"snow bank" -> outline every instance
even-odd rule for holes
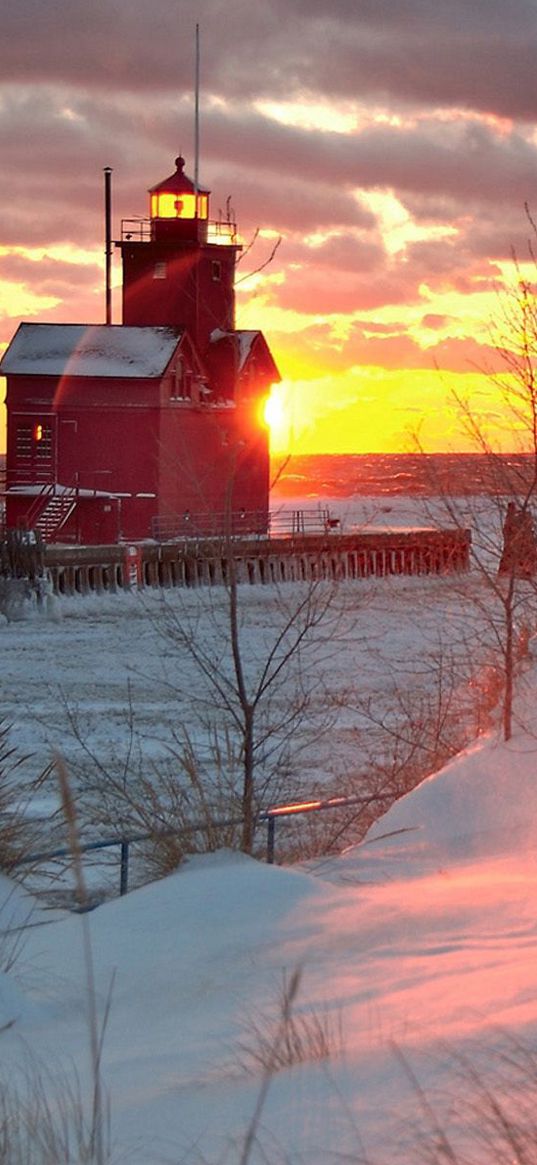
[[[391,807],[389,811],[373,825],[361,846],[350,851],[342,859],[346,870],[352,863],[356,874],[362,878],[375,880],[394,876],[406,878],[455,862],[470,861],[483,856],[535,849],[537,844],[537,777],[531,740],[518,736],[507,744],[492,736],[479,741]]]

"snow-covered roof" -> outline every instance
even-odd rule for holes
[[[241,371],[249,356],[255,339],[261,334],[259,331],[245,330],[240,330],[237,332],[239,343],[239,371]]]
[[[210,336],[211,343],[216,343],[223,339],[231,337],[236,338],[238,345],[238,352],[239,356],[238,367],[239,374],[242,371],[249,357],[256,339],[261,337],[266,346],[263,334],[260,330],[252,330],[240,329],[232,331],[225,331],[218,328],[213,330]]]
[[[161,375],[172,357],[182,334],[180,330],[163,327],[133,327],[116,325],[53,324],[33,323],[22,323],[19,328],[0,363],[0,372],[5,375],[12,374],[94,377],[152,378]]]

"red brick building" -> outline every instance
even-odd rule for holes
[[[245,531],[266,529],[269,485],[268,432],[263,420],[263,406],[271,385],[280,378],[262,332],[235,330],[234,271],[238,248],[234,224],[228,218],[215,224],[209,220],[209,191],[194,188],[178,158],[176,172],[150,191],[150,219],[122,223],[123,325],[21,324],[2,360],[0,370],[7,380],[7,414],[6,503],[7,525],[37,529],[46,540],[97,543],[223,531],[231,523]]]

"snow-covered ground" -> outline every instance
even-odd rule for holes
[[[195,635],[213,636],[215,662],[223,658],[229,636],[224,592],[217,589],[63,598],[56,603],[56,618],[33,617],[10,625],[0,616],[2,715],[12,725],[19,752],[30,755],[27,770],[36,774],[47,762],[54,747],[70,761],[81,755],[81,739],[119,771],[134,737],[141,755],[149,761],[169,756],[181,724],[196,736],[199,706],[207,690],[188,655],[169,631],[170,618],[191,627]],[[300,767],[304,783],[337,778],[356,767],[356,751],[367,754],[372,728],[356,711],[370,697],[379,716],[394,692],[408,694],[432,686],[441,660],[445,669],[450,665],[460,686],[495,656],[498,613],[492,594],[475,572],[460,578],[397,578],[341,585],[328,618],[309,640],[303,662],[311,677],[315,672],[330,698],[338,697],[343,708],[329,736]],[[250,678],[256,676],[276,635],[302,592],[297,585],[240,587],[240,614],[243,651]],[[352,504],[336,503],[344,528],[371,523],[393,525],[430,524],[430,508],[413,499],[395,498],[388,500],[354,499]],[[354,732],[349,750],[345,751],[350,729]]]
[[[499,658],[492,597],[477,576],[457,579],[393,579],[341,584],[330,598],[330,611],[284,676],[260,703],[257,736],[269,732],[269,745],[279,750],[258,768],[262,805],[333,796],[405,791],[487,724],[489,690]],[[139,813],[132,814],[120,790],[137,800],[140,781],[180,781],[189,792],[193,820],[203,815],[182,763],[187,739],[206,785],[214,789],[215,817],[230,817],[226,785],[240,786],[240,764],[229,762],[224,775],[215,768],[213,725],[225,754],[235,727],[174,632],[177,626],[193,628],[198,643],[204,637],[216,669],[228,666],[229,626],[225,591],[177,591],[59,599],[60,620],[33,617],[0,627],[3,672],[2,713],[17,753],[24,758],[19,773],[33,780],[46,770],[55,751],[62,754],[78,794],[81,826],[87,839],[114,834],[122,800],[131,835],[146,831],[147,825]],[[253,690],[279,630],[305,590],[289,583],[281,588],[244,586],[240,594],[241,641],[247,680]],[[57,781],[52,772],[32,795],[27,812],[43,823],[31,849],[65,843],[61,814],[52,835],[48,820],[58,807]],[[296,847],[296,829],[318,832],[333,828],[326,814],[322,820],[277,825],[277,853]],[[305,698],[307,706],[290,731],[277,729],[292,707]],[[361,837],[360,822],[344,836],[346,843]],[[117,885],[117,863],[109,878]]]
[[[83,916],[52,916],[27,930],[16,968],[1,978],[0,1017],[12,1026],[1,1034],[3,1058],[13,1084],[15,1064],[37,1063],[52,1096],[58,1072],[77,1070],[84,1098],[89,1101],[83,926],[90,927],[100,1016],[114,976],[111,1010],[104,1042],[103,1075],[110,1102],[115,1159],[155,1165],[161,1162],[240,1162],[240,1145],[258,1102],[264,1074],[254,1059],[259,1027],[266,1039],[276,1039],[282,983],[300,969],[297,1015],[314,1012],[328,1033],[333,1053],[320,1063],[303,1063],[274,1073],[264,1104],[251,1161],[323,1164],[342,1160],[413,1164],[420,1160],[416,1124],[427,1127],[411,1072],[417,1078],[454,1141],[482,1128],[483,1111],[469,1115],[479,1087],[465,1079],[465,1056],[516,1110],[535,1081],[520,1049],[534,1046],[537,1017],[537,895],[535,737],[518,730],[509,746],[487,736],[392,808],[372,829],[366,843],[332,859],[293,869],[275,868],[227,851],[192,859],[175,874]],[[515,1161],[504,1146],[504,1156],[474,1148],[473,1162]],[[27,906],[15,890],[3,913],[27,917]],[[529,672],[527,678],[537,693],[537,673]]]
[[[404,797],[376,822],[361,845],[289,868],[270,866],[228,851],[190,858],[176,873],[79,916],[44,909],[6,879],[0,881],[1,926],[22,929],[23,943],[14,966],[0,976],[0,1038],[9,1087],[34,1094],[39,1074],[51,1108],[75,1072],[87,1112],[91,1107],[86,930],[91,936],[99,1017],[102,1021],[113,984],[103,1049],[103,1081],[110,1102],[113,1160],[154,1164],[239,1165],[245,1137],[266,1083],[258,1055],[260,1046],[281,1049],[281,991],[300,972],[295,1014],[325,1036],[331,1055],[274,1071],[260,1111],[251,1165],[326,1165],[343,1160],[381,1165],[459,1159],[422,1155],[423,1141],[435,1139],[430,1104],[450,1137],[480,1165],[524,1159],[503,1142],[497,1154],[474,1138],[488,1129],[486,1084],[502,1097],[515,1122],[535,1088],[537,1069],[530,1057],[537,1032],[536,810],[537,666],[531,658],[520,667],[514,737],[507,745],[490,728],[442,770]],[[160,595],[62,600],[59,622],[37,618],[0,628],[3,656],[2,704],[18,748],[32,750],[35,767],[47,762],[53,744],[75,765],[81,745],[67,728],[77,709],[80,731],[102,761],[126,753],[133,717],[141,747],[153,763],[166,754],[174,732],[204,695],[190,664],[163,632]],[[297,769],[298,787],[363,768],[362,750],[373,729],[363,710],[366,697],[392,721],[391,693],[403,717],[441,683],[466,693],[495,658],[496,616],[491,594],[477,573],[463,579],[397,579],[342,587],[338,634],[315,643],[309,666],[326,669],[327,690],[338,696],[338,714]],[[270,588],[243,588],[241,616],[249,674],[253,674],[279,619],[279,599]],[[218,627],[221,598],[191,592],[166,596],[180,618],[195,619],[201,634]],[[8,963],[14,938],[0,940],[0,966]],[[522,610],[528,623],[533,619],[529,589]],[[73,1149],[66,1165],[83,1160]]]

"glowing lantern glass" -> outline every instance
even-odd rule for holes
[[[151,218],[193,220],[197,218],[206,220],[208,216],[208,195],[203,193],[198,193],[197,200],[197,215],[196,211],[196,194],[187,192],[153,191],[151,195]]]

